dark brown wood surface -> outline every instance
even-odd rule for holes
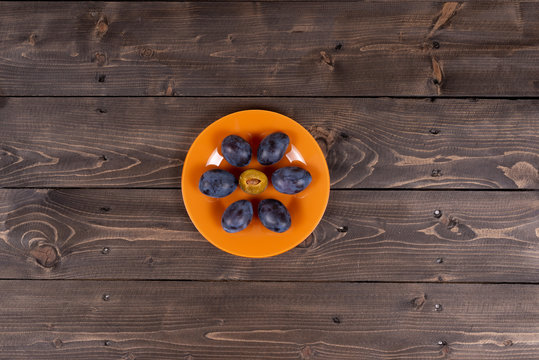
[[[345,99],[195,98],[4,98],[0,114],[0,187],[179,187],[182,163],[191,143],[204,128],[219,118],[231,112],[253,108],[262,108],[283,113],[298,121],[313,134],[326,154],[333,188],[494,188],[509,189],[520,188],[539,189],[539,100],[495,100],[439,99],[433,102],[428,99]]]
[[[539,228],[539,192],[358,191],[333,191],[324,219],[311,236],[298,247],[282,255],[266,259],[246,259],[223,253],[207,242],[192,225],[182,204],[180,190],[82,190],[78,189],[44,190],[0,190],[0,224],[3,240],[0,244],[0,278],[41,279],[165,279],[222,280],[333,281],[538,282]],[[435,209],[443,211],[440,219],[432,216]]]
[[[0,2],[0,360],[339,359],[539,359],[539,1],[388,1],[76,2]],[[240,258],[217,250],[199,234],[186,213],[179,188],[183,160],[193,140],[208,125],[228,113],[248,109],[266,109],[284,114],[301,123],[316,139],[328,161],[332,189],[327,211],[317,228],[302,244],[282,255],[265,259]]]
[[[0,358],[14,360],[34,358],[56,360],[71,359],[131,359],[142,360],[175,359],[508,359],[535,359],[539,351],[539,287],[531,285],[403,284],[208,282],[22,281],[1,281],[0,306]]]
[[[66,2],[0,2],[0,96],[25,95],[180,95],[213,96],[234,95],[303,96],[307,95],[358,96],[402,95],[407,96],[539,96],[539,70],[536,63],[539,53],[539,3],[524,1],[472,1],[468,2],[396,1],[376,2],[231,2],[131,3],[127,6],[119,2]]]

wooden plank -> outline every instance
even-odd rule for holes
[[[0,346],[2,359],[138,359],[431,359],[440,358],[463,359],[533,359],[539,351],[539,285],[434,284],[273,283],[207,282],[33,281],[1,281],[0,312]],[[102,301],[105,294],[109,295],[109,301]],[[441,305],[440,311],[435,310],[436,303]]]
[[[385,1],[381,2],[208,2],[156,3],[80,2],[70,3],[48,2],[1,2],[0,7],[0,96],[33,95],[131,95],[250,96],[254,95],[279,96],[299,95],[366,96],[410,95],[431,96],[539,96],[538,38],[539,26],[539,3],[526,1],[494,2]]]
[[[297,120],[315,136],[327,156],[333,188],[539,188],[539,100],[489,100],[441,99],[434,102],[423,99],[346,99],[204,98],[143,98],[5,98],[0,114],[0,187],[179,187],[182,162],[190,145],[205,127],[228,113],[251,108],[261,108],[280,112]]]
[[[311,236],[298,247],[280,256],[264,259],[247,259],[227,254],[215,248],[198,233],[190,221],[181,202],[181,194],[175,190],[66,190],[0,190],[0,279],[172,279],[209,280],[342,281],[516,282],[539,283],[538,259],[539,255],[539,192],[333,191],[324,219]],[[437,208],[443,215],[439,219],[432,215]]]

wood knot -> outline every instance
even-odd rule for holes
[[[423,295],[416,297],[411,300],[411,303],[414,309],[417,310],[421,310],[426,302],[427,296],[428,295],[424,294]]]
[[[459,240],[469,240],[474,239],[477,235],[472,228],[466,225],[460,221],[456,218],[450,215],[443,215],[440,219],[440,223],[437,225],[436,230],[439,235],[446,239]]]
[[[130,352],[128,352],[124,354],[123,355],[121,359],[124,360],[135,360],[136,358],[134,354]]]
[[[326,158],[329,151],[339,139],[339,137],[339,133],[333,129],[329,129],[314,125],[308,128],[307,129],[313,137],[317,142]],[[343,140],[345,137],[340,136]]]
[[[432,81],[435,86],[436,86],[438,96],[439,95],[441,95],[441,88],[443,81],[443,69],[441,63],[433,56],[431,57],[432,63]]]
[[[47,244],[39,244],[30,251],[30,255],[35,259],[38,264],[46,268],[50,268],[54,266],[59,262],[60,258],[58,251],[53,245]]]
[[[107,33],[108,29],[108,20],[106,16],[102,15],[98,21],[97,22],[95,28],[95,33],[96,37],[101,38]]]
[[[100,52],[96,52],[94,55],[94,61],[98,66],[102,66],[105,65],[106,61],[106,56],[104,53]]]
[[[453,216],[449,216],[446,223],[447,229],[451,229],[456,228],[454,227],[458,225],[458,221],[457,219],[452,217]]]
[[[314,233],[311,233],[305,240],[298,245],[296,246],[299,248],[307,248],[311,247],[314,243],[314,237],[315,239]]]
[[[153,49],[149,48],[144,48],[140,50],[140,56],[144,58],[150,58],[152,57],[154,53]]]
[[[175,85],[173,80],[172,80],[168,82],[166,86],[165,92],[164,92],[166,96],[176,96],[178,95],[175,89],[174,88]]]
[[[59,339],[57,338],[53,340],[53,346],[57,349],[61,348],[63,346],[63,342]]]
[[[104,83],[106,79],[106,75],[104,74],[96,74],[96,80],[101,83]]]
[[[153,257],[149,256],[144,259],[143,263],[149,265],[147,266],[152,266],[154,265],[154,261]]]
[[[447,343],[446,343],[442,346],[441,351],[442,355],[445,356],[449,354],[451,352],[449,347]]]
[[[306,345],[301,349],[300,354],[301,359],[312,359],[314,354],[314,352],[311,347],[312,346]]]
[[[334,68],[334,62],[332,58],[324,51],[320,51],[321,61],[330,67],[332,71]]]
[[[32,46],[36,46],[35,45],[37,41],[37,35],[33,33],[28,37],[28,44]]]

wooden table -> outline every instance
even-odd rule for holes
[[[0,3],[0,359],[435,359],[539,359],[539,353],[539,14],[539,3],[523,1],[484,2],[394,1],[111,3]],[[260,260],[235,257],[212,247],[194,228],[181,201],[179,185],[183,160],[191,143],[206,126],[227,113],[254,108],[274,110],[294,118],[312,133],[325,153],[331,174],[332,189],[327,212],[319,226],[300,246],[280,256]]]

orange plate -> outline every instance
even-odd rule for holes
[[[323,153],[315,140],[306,129],[292,119],[278,113],[261,110],[247,110],[230,114],[211,124],[196,138],[187,155],[184,163],[181,184],[183,199],[188,213],[192,221],[201,234],[211,243],[222,250],[235,255],[254,258],[268,257],[282,253],[296,246],[309,236],[321,219],[328,203],[330,184],[328,168]],[[272,172],[283,166],[297,166],[308,170],[312,176],[312,182],[306,189],[295,195],[288,195],[277,192],[270,183],[265,191],[258,195],[248,195],[238,187],[232,194],[223,198],[211,198],[201,193],[198,187],[200,177],[205,171],[216,168],[224,169],[232,173],[238,178],[242,171],[252,168],[263,171],[270,181]],[[277,199],[287,207],[291,216],[291,227],[283,233],[275,233],[265,228],[258,219],[257,208],[260,201],[269,198]],[[290,137],[290,144],[283,159],[276,164],[269,166],[263,166],[258,163],[256,156],[258,145],[264,137],[276,131],[284,132]],[[226,233],[221,226],[221,216],[229,205],[241,199],[251,200],[254,212],[253,220],[246,229],[236,233]],[[230,134],[238,135],[250,143],[253,151],[253,156],[249,165],[239,168],[230,165],[221,155],[221,141]]]

